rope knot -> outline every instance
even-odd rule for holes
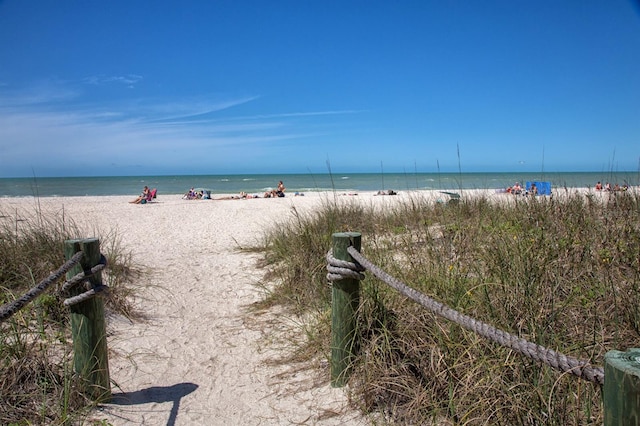
[[[327,268],[328,273],[327,278],[330,282],[348,279],[364,280],[365,276],[361,273],[366,270],[363,266],[357,263],[336,259],[333,255],[332,249],[328,251],[326,258],[328,263]]]
[[[79,273],[64,283],[61,288],[61,293],[67,293],[73,287],[82,283],[85,283],[85,288],[87,291],[76,296],[65,299],[63,303],[66,306],[70,306],[87,300],[95,296],[100,293],[108,291],[108,287],[104,285],[92,286],[89,281],[90,278],[105,268],[107,264],[107,260],[105,256],[101,254],[99,263],[89,269]]]

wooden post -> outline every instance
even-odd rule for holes
[[[640,424],[640,348],[631,348],[626,353],[614,350],[607,352],[605,356],[605,381],[603,389],[604,413],[604,426],[617,426],[636,425]]]
[[[104,308],[102,297],[94,297],[88,300],[70,306],[74,356],[74,369],[83,381],[85,393],[95,401],[105,402],[111,399],[111,393],[108,362]],[[68,279],[83,271],[87,271],[100,262],[100,244],[97,238],[65,241],[65,258],[70,259],[77,251],[82,251],[84,255],[80,263],[66,274]],[[88,279],[90,284],[89,288],[102,284],[101,273],[99,272]],[[71,297],[80,294],[87,290],[86,284],[80,284],[70,290]]]
[[[359,280],[353,279],[345,279],[332,282],[332,326],[331,359],[331,387],[343,387],[347,382],[352,355],[357,354],[358,344],[356,337],[356,329],[357,313],[359,302]],[[360,252],[361,246],[361,233],[348,232],[346,233],[335,233],[332,237],[334,258],[351,262],[354,262],[346,250],[350,245]]]

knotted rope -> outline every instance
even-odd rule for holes
[[[99,262],[90,269],[79,273],[65,282],[61,288],[61,292],[65,293],[75,286],[84,283],[87,291],[75,296],[65,299],[63,303],[66,306],[70,306],[87,300],[103,292],[108,291],[108,286],[100,285],[93,287],[92,288],[88,279],[101,271],[106,267],[107,263],[106,257],[101,254]]]
[[[362,280],[366,277],[362,273],[366,269],[358,264],[334,258],[331,250],[325,255],[328,263],[327,268],[328,271],[327,278],[330,282],[348,278],[358,280]]]
[[[57,281],[72,268],[79,263],[83,256],[83,252],[77,252],[57,270],[26,293],[21,297],[12,302],[3,305],[0,309],[0,322],[2,322],[9,318],[45,291],[50,285]]]
[[[100,260],[97,264],[87,271],[80,272],[65,282],[62,286],[60,291],[65,292],[69,291],[72,287],[88,280],[92,276],[101,271],[106,267],[107,261],[105,256],[101,254]]]
[[[463,314],[443,304],[438,302],[410,287],[393,277],[375,265],[367,259],[353,247],[348,247],[347,251],[357,263],[346,262],[346,264],[353,265],[360,270],[368,269],[376,277],[392,287],[402,294],[442,317],[458,324],[463,327],[495,342],[512,349],[532,359],[540,361],[558,370],[569,373],[586,380],[602,385],[604,384],[604,368],[591,366],[589,362],[570,357],[501,330]],[[344,266],[350,271],[343,275],[335,269],[330,270],[327,278],[332,281],[348,278],[354,278],[351,266]],[[328,253],[327,258],[331,265],[334,261],[333,256]]]

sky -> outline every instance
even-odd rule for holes
[[[249,173],[400,172],[640,171],[640,0],[520,0],[486,1],[426,0],[388,1],[314,0],[108,1],[0,0],[0,177],[184,175]]]

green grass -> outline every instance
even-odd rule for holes
[[[79,424],[94,403],[83,396],[77,377],[73,374],[72,345],[69,322],[69,310],[62,305],[63,298],[57,291],[64,278],[9,319],[0,324],[0,414],[0,424]],[[70,219],[58,216],[49,217],[36,210],[32,215],[20,216],[16,213],[0,212],[0,304],[11,302],[64,264],[64,240],[88,237]],[[110,287],[110,297],[105,300],[105,306],[109,311],[128,316],[135,315],[128,299],[131,294],[130,282],[138,272],[132,261],[130,253],[123,250],[118,235],[112,234],[101,238],[101,250],[108,260],[108,266],[102,274],[103,283]]]
[[[362,231],[362,253],[393,276],[429,296],[465,314],[543,346],[603,366],[605,352],[637,346],[640,328],[640,195],[631,192],[619,193],[603,199],[571,194],[567,191],[556,198],[521,199],[516,203],[494,203],[485,198],[463,199],[457,206],[430,203],[417,196],[385,211],[361,204],[326,200],[321,208],[305,215],[295,211],[292,221],[267,235],[263,249],[271,278],[277,283],[262,305],[282,304],[293,313],[308,319],[305,328],[315,330],[294,354],[298,357],[328,357],[330,352],[330,288],[326,282],[325,255],[330,246],[333,232]],[[562,373],[484,339],[423,309],[368,274],[361,284],[359,327],[360,351],[354,362],[350,385],[352,403],[366,412],[375,412],[383,421],[416,424],[586,425],[603,423],[601,387]]]

